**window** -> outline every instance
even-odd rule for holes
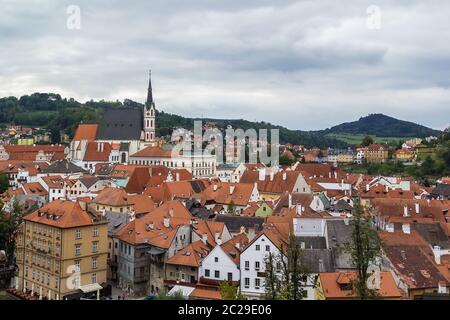
[[[250,284],[250,278],[244,278],[244,284],[245,288],[249,288]]]
[[[259,261],[255,261],[255,270],[258,271],[260,270],[260,262]]]
[[[75,234],[75,239],[77,240],[81,239],[81,229],[76,229]]]
[[[255,288],[258,289],[260,288],[260,279],[259,278],[255,278]]]
[[[268,253],[270,250],[270,245],[266,245],[265,248],[265,249]]]
[[[97,267],[97,257],[93,257],[92,260],[92,269],[96,269]]]
[[[80,254],[81,249],[81,245],[79,244],[75,244],[75,256],[79,256]]]
[[[75,270],[76,272],[80,272],[80,261],[82,260],[75,260]]]
[[[220,278],[220,271],[219,270],[215,270],[215,278]]]
[[[98,237],[99,236],[99,232],[98,227],[94,227],[93,230],[93,237]]]
[[[227,277],[228,281],[232,281],[233,277],[233,274],[230,272],[228,272]]]
[[[277,272],[281,272],[281,262],[277,262],[276,265],[276,270]]]
[[[95,273],[93,273],[91,277],[91,281],[93,284],[97,282],[97,274]]]
[[[218,261],[218,257],[215,257],[214,259],[217,264]]]
[[[256,251],[260,251],[260,245],[256,245],[255,248]]]
[[[94,253],[98,252],[98,241],[94,241],[93,243],[92,241],[92,252]]]
[[[209,269],[205,269],[205,277],[210,277],[210,270]]]
[[[250,266],[250,262],[249,261],[245,261],[245,270],[249,270]]]

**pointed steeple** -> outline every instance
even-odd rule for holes
[[[152,106],[153,102],[152,90],[151,81],[151,70],[149,70],[149,79],[148,92],[146,104],[146,106],[149,110]]]

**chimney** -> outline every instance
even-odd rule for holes
[[[230,185],[230,190],[229,188],[230,195],[232,195],[235,189],[235,186],[234,185]]]
[[[148,224],[148,228],[151,230],[155,229],[154,228],[154,224],[153,221],[150,221]]]
[[[302,206],[301,204],[297,204],[296,207],[296,211],[297,215],[301,215],[302,213]]]
[[[420,207],[419,203],[415,203],[415,208],[416,214],[419,214],[420,212]]]
[[[201,239],[204,244],[205,244],[206,246],[208,237],[206,233],[202,234],[202,239]]]
[[[170,226],[170,221],[169,217],[164,217],[163,224],[165,228],[169,228]]]
[[[285,172],[283,172],[282,176],[282,180],[285,181],[287,177],[287,173]]]
[[[216,245],[221,245],[222,244],[222,240],[223,239],[219,238],[216,240],[214,241],[218,244]]]
[[[334,175],[335,179],[339,178],[337,176],[337,171],[334,171]]]
[[[332,175],[331,170],[329,173],[329,177],[331,180]]]
[[[367,185],[366,183],[366,192],[368,192],[370,188],[368,183]]]
[[[389,191],[388,186],[386,184],[385,189],[386,193]]]
[[[97,143],[97,152],[100,152],[100,143]]]
[[[217,243],[220,238],[220,234],[217,230],[215,233],[215,242]]]
[[[273,181],[274,177],[274,174],[272,170],[270,173],[270,181]]]
[[[240,249],[240,244],[238,241],[235,245],[235,246],[239,251]]]
[[[174,213],[173,215],[173,208],[169,208],[169,211],[168,212],[170,217],[173,217]]]
[[[410,231],[410,224],[406,223],[403,223],[402,226],[402,230],[404,234],[408,234],[412,233]]]
[[[218,187],[215,183],[213,186],[213,191],[217,191]]]
[[[291,208],[292,206],[292,196],[289,192],[288,197],[288,208]]]
[[[180,181],[180,176],[178,172],[176,174],[176,181]]]
[[[404,205],[404,210],[403,217],[408,217],[409,216],[408,209],[407,205]]]

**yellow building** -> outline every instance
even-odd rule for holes
[[[382,163],[386,162],[389,158],[389,152],[388,147],[384,146],[380,144],[370,144],[364,151],[364,156],[367,163]]]
[[[34,143],[34,138],[19,138],[17,142],[18,145],[33,145]]]
[[[415,154],[412,150],[406,149],[398,149],[400,150],[396,150],[395,155],[394,154],[396,160],[403,161],[409,161],[414,159],[415,158]]]
[[[108,242],[107,237],[107,222],[105,218],[87,212],[83,203],[60,200],[55,200],[25,217],[18,236],[16,248],[17,262],[19,268],[18,277],[16,281],[16,288],[42,299],[63,299],[70,295],[75,293],[99,291],[106,282]]]

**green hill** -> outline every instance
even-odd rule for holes
[[[439,131],[409,122],[400,120],[380,114],[373,114],[353,122],[344,123],[325,130],[311,131],[290,130],[284,127],[265,122],[254,122],[241,119],[216,119],[206,118],[200,119],[188,118],[158,110],[157,135],[170,137],[173,129],[179,127],[193,129],[194,120],[214,122],[222,131],[229,126],[246,130],[251,128],[256,129],[267,129],[270,135],[270,129],[279,129],[280,137],[280,143],[302,144],[309,148],[314,147],[324,148],[329,147],[341,148],[360,143],[364,134],[376,136],[378,141],[398,139],[410,137],[422,137],[439,134]],[[40,126],[56,132],[61,131],[72,136],[78,123],[98,123],[101,119],[105,110],[109,108],[127,107],[131,108],[142,107],[140,103],[127,99],[122,102],[118,101],[89,101],[81,103],[71,98],[62,98],[59,94],[47,93],[35,93],[18,98],[14,97],[0,98],[0,124],[13,124],[31,126]],[[391,137],[382,139],[379,137]]]
[[[437,136],[442,132],[414,123],[401,120],[382,114],[370,114],[369,116],[363,117],[356,121],[341,124],[322,131],[325,134],[336,134],[371,135],[379,137],[404,137],[402,138],[414,137],[423,138],[429,136]]]

